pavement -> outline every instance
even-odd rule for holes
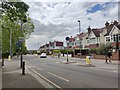
[[[26,66],[25,75],[22,75],[22,69],[20,68],[20,64],[19,62],[20,60],[13,58],[13,59],[9,61],[6,59],[5,62],[4,67],[2,67],[2,77],[3,75],[1,82],[2,80],[2,86],[3,90],[5,89],[5,90],[9,88],[17,88],[21,89],[26,88],[28,89],[35,88],[35,90],[38,88],[39,89],[46,90],[43,84],[41,83],[35,78],[34,77],[27,68]]]

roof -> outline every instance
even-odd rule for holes
[[[83,32],[85,33],[81,32],[83,33],[78,34],[78,36],[81,40],[86,34],[87,36],[88,32]]]
[[[119,23],[116,27],[120,30],[120,25]]]
[[[92,30],[96,37],[100,37],[101,29],[92,29]]]
[[[112,23],[109,27],[105,27],[107,28],[107,32],[104,36],[110,35],[109,34],[112,29],[114,25]]]
[[[63,46],[63,42],[56,41],[56,46]]]
[[[70,38],[69,41],[69,42],[73,42],[75,39],[74,38]]]

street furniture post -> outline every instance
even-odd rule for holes
[[[66,39],[67,47],[67,62],[69,62],[68,59],[68,47],[69,39],[71,38],[68,37],[64,38]]]
[[[2,58],[2,66],[4,66],[4,58]]]
[[[23,61],[22,64],[23,64],[22,67],[22,75],[25,75],[25,61]]]

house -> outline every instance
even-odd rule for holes
[[[86,44],[87,44],[86,39],[88,35],[88,32],[83,32],[79,34],[77,34],[74,38],[74,48],[73,46],[74,50],[75,54],[74,52],[75,55],[73,56],[80,56],[80,53],[82,55],[86,55],[87,53],[87,48],[85,48]]]
[[[53,42],[49,42],[50,47],[49,45],[50,50],[55,50],[55,49],[59,50],[64,49],[63,42],[59,41],[55,41]]]
[[[85,40],[87,36],[88,33],[87,32],[83,33],[83,32],[79,34],[78,34],[74,37],[75,41],[74,39],[74,49],[84,49],[86,44],[86,40]]]
[[[120,24],[117,24],[119,23],[115,20],[112,24],[112,28],[109,28],[109,33],[108,31],[105,35],[105,43],[111,43],[114,48],[117,48],[117,45],[119,50],[120,48]]]
[[[45,52],[49,54],[52,50],[59,50],[64,49],[63,42],[57,41],[53,41],[55,42],[50,42],[47,44],[48,43],[44,44],[46,45],[40,46],[39,51],[41,52]]]
[[[103,31],[100,29],[91,29],[89,25],[88,30],[88,37],[86,39],[86,43],[87,41],[85,48],[89,48],[89,49],[93,48],[97,48],[99,46],[100,42],[100,33]]]
[[[74,41],[75,39],[71,36],[69,39],[68,44],[68,48],[73,48],[74,46]]]

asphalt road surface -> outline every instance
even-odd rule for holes
[[[66,59],[64,58],[56,58],[58,57],[52,58],[54,57],[49,56],[46,58],[39,58],[39,56],[30,55],[26,55],[25,57],[24,55],[24,60],[26,61],[26,65],[35,73],[39,75],[41,77],[48,81],[48,82],[52,84],[57,88],[118,88],[118,74],[117,65],[108,65],[104,63],[95,62],[96,66],[97,67],[85,67],[79,66],[74,63],[69,64],[61,63],[62,61],[66,61]],[[80,62],[85,62],[83,61],[78,61]],[[77,61],[79,60],[75,60]],[[97,65],[98,63],[98,67]]]

